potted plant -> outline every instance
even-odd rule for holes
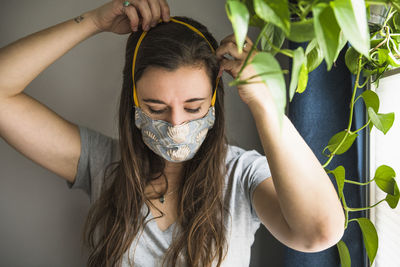
[[[280,53],[292,59],[292,64],[289,91],[290,102],[295,93],[302,93],[307,88],[308,74],[325,61],[329,71],[343,48],[347,49],[345,59],[348,70],[356,76],[350,104],[350,115],[347,128],[333,135],[322,153],[328,157],[323,165],[327,173],[334,175],[338,189],[338,194],[345,212],[345,230],[350,222],[357,222],[360,227],[369,261],[373,264],[378,248],[378,237],[374,224],[367,218],[362,217],[349,220],[349,212],[371,209],[385,200],[393,210],[397,206],[400,196],[393,169],[385,164],[377,168],[373,179],[365,183],[360,183],[346,179],[343,165],[329,170],[329,164],[334,157],[347,151],[355,141],[360,130],[374,127],[386,134],[394,123],[394,113],[379,114],[379,97],[374,91],[367,89],[356,99],[357,89],[362,88],[368,83],[378,83],[384,72],[391,68],[400,67],[400,14],[400,0],[299,0],[293,3],[286,0],[226,0],[226,11],[233,28],[239,51],[242,49],[249,26],[257,27],[260,31],[258,36],[242,67],[252,64],[258,75],[269,86],[281,118],[284,114],[286,103],[286,88],[283,75],[288,72],[282,70],[274,55]],[[373,182],[387,194],[385,198],[370,207],[355,208],[347,206],[343,188],[347,182],[364,186]],[[369,118],[365,125],[358,129],[351,130],[355,103],[362,98]],[[342,266],[351,266],[350,254],[346,244],[341,240],[336,244],[338,249]],[[300,43],[307,42],[306,49],[300,46],[293,50],[281,48],[285,39]],[[241,70],[237,77],[229,85],[236,85],[250,82],[254,77],[244,80],[240,79]],[[257,47],[261,48],[250,62],[249,58]],[[348,49],[347,42],[351,45]]]

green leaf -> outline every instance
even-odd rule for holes
[[[371,264],[372,265],[374,261],[378,248],[378,236],[375,228],[372,222],[367,218],[356,218],[357,222],[358,222],[362,232],[365,248]]]
[[[394,186],[395,182],[394,177],[396,177],[396,174],[394,170],[390,167],[386,165],[381,165],[376,169],[374,179],[377,185],[380,189],[386,193],[393,195],[395,194],[394,190],[395,192]],[[393,182],[394,179],[394,184]]]
[[[306,61],[306,57],[305,57],[303,48],[301,46],[294,50],[292,67],[291,78],[289,89],[289,93],[290,101],[292,100],[298,85],[300,72],[302,66],[307,64]]]
[[[376,113],[372,107],[369,107],[368,110],[368,114],[370,119],[374,126],[385,134],[389,131],[393,124],[395,115],[392,111],[392,113],[382,114]]]
[[[339,40],[338,47],[336,51],[335,58],[334,56],[334,60],[335,62],[338,57],[341,51],[347,43],[347,39],[345,37],[343,33],[343,31],[341,31],[339,35]]]
[[[278,62],[271,54],[264,52],[260,52],[256,54],[251,62],[251,66],[252,65],[257,74],[268,73],[271,74],[261,75],[261,77],[264,82],[269,88],[273,97],[275,105],[277,109],[280,121],[283,119],[286,102],[286,90],[284,78],[282,71]]]
[[[314,39],[308,43],[306,50],[307,62],[307,66],[308,72],[310,72],[317,68],[321,63],[323,59],[323,55],[321,50],[320,47],[319,47],[316,39]]]
[[[299,78],[298,85],[296,91],[298,93],[302,93],[305,91],[308,81],[308,73],[309,73],[306,65],[302,63],[299,74]]]
[[[400,12],[400,1],[398,0],[390,0],[390,3],[395,7],[398,12]]]
[[[366,9],[364,0],[335,0],[329,3],[332,7],[337,21],[343,31],[344,35],[355,49],[362,54],[367,58],[369,58],[370,38],[366,14]]]
[[[257,15],[262,19],[267,22],[272,23],[279,27],[284,31],[287,36],[290,32],[290,15],[288,7],[288,0],[254,0],[254,8]]]
[[[375,47],[385,39],[383,38],[376,38],[378,39],[374,39],[370,40],[371,46],[371,47]]]
[[[324,152],[327,148],[331,153],[333,153],[343,139],[346,133],[346,131],[341,131],[333,136],[330,140],[327,147],[324,148]],[[358,134],[353,133],[355,134],[349,134],[346,139],[338,150],[335,154],[337,155],[342,154],[348,150],[354,142],[358,135]]]
[[[312,7],[312,9],[314,16],[314,28],[317,41],[323,52],[324,57],[327,64],[328,71],[330,70],[335,59],[338,50],[340,45],[340,34],[341,30],[335,18],[332,8],[328,4],[324,3],[320,3]]]
[[[249,12],[245,4],[238,1],[232,0],[228,0],[225,6],[228,17],[232,24],[233,29],[235,34],[236,42],[238,49],[239,53],[241,53],[244,44],[248,29],[249,19]]]
[[[361,96],[364,100],[366,108],[367,108],[371,107],[375,112],[376,113],[378,112],[380,103],[378,95],[373,91],[371,90],[365,90],[361,95]]]
[[[400,67],[400,60],[396,58],[396,56],[391,52],[390,51],[387,55],[387,62],[393,67]]]
[[[341,240],[336,244],[337,246],[340,258],[341,266],[342,267],[351,267],[351,259],[349,251],[347,245]]]
[[[250,17],[249,22],[249,26],[252,26],[257,27],[261,29],[264,26],[265,22],[255,14],[251,16]],[[250,10],[249,11],[250,13]]]
[[[389,206],[393,209],[395,209],[396,208],[399,201],[400,195],[399,189],[395,180],[393,178],[394,182],[394,194],[387,194],[386,199],[387,202]]]
[[[345,178],[345,169],[343,166],[339,166],[332,171],[331,172],[334,176],[335,177],[338,188],[338,190],[339,198],[342,199],[343,195],[344,182]]]
[[[309,41],[315,38],[314,25],[313,19],[307,19],[307,20],[295,22],[292,22],[290,28],[290,34],[286,37],[291,41],[300,43]]]
[[[345,56],[345,62],[347,67],[351,73],[355,74],[357,73],[358,65],[358,59],[360,54],[352,47],[351,47],[347,49]]]
[[[280,49],[282,46],[284,42],[285,38],[285,36],[282,30],[271,23],[268,23],[264,32],[261,39],[261,46],[263,51],[269,52],[273,54],[274,55],[278,52],[272,48],[271,44],[277,48]]]
[[[389,51],[386,49],[377,49],[375,54],[374,52],[374,55],[376,64],[381,65],[381,66],[385,63],[387,62],[388,58]]]
[[[399,13],[396,12],[393,16],[392,21],[395,28],[398,33],[400,30],[400,17]]]

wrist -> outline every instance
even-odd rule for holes
[[[75,23],[87,25],[88,28],[90,32],[90,35],[94,35],[99,33],[103,31],[98,25],[94,11],[94,10],[83,13],[73,19]]]

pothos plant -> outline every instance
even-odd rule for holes
[[[327,168],[334,157],[347,151],[355,141],[360,131],[369,126],[370,131],[374,127],[386,134],[394,123],[394,113],[379,114],[379,97],[374,91],[367,89],[356,98],[357,90],[365,87],[368,82],[377,83],[385,71],[394,67],[400,67],[400,14],[400,0],[300,0],[296,1],[280,0],[226,0],[226,12],[233,28],[239,52],[242,48],[250,25],[261,30],[236,79],[231,82],[231,86],[252,82],[252,78],[259,77],[269,86],[281,119],[284,114],[287,92],[283,75],[289,71],[282,70],[274,55],[280,53],[292,59],[290,83],[288,90],[290,102],[295,94],[304,92],[307,86],[308,74],[316,68],[325,60],[329,72],[342,49],[346,49],[345,60],[348,69],[356,76],[350,104],[350,113],[347,128],[333,135],[322,152],[328,158],[323,165],[326,172],[334,176],[338,187],[338,194],[345,212],[345,230],[349,223],[357,222],[361,230],[367,254],[372,266],[378,249],[378,234],[372,222],[364,217],[349,219],[349,212],[371,209],[384,201],[393,209],[397,206],[400,195],[393,169],[386,165],[379,166],[375,171],[374,178],[364,184],[346,178],[345,169],[342,165],[332,169]],[[373,182],[388,195],[373,206],[357,208],[347,206],[343,190],[346,183],[364,186]],[[363,99],[369,120],[360,129],[351,129],[355,103]],[[383,18],[383,23],[379,26],[368,24],[370,9],[378,6],[388,10]],[[350,252],[344,241],[340,240],[336,245],[338,249],[342,266],[351,266]],[[258,74],[245,80],[240,79],[241,71],[250,63]],[[293,50],[282,48],[285,39],[299,43],[306,43],[305,49],[301,46]],[[258,51],[251,61],[249,59],[256,48]]]

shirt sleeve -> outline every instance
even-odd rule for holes
[[[267,178],[271,176],[271,174],[268,163],[267,158],[255,150],[243,152],[239,158],[240,164],[242,167],[242,175],[241,180],[242,186],[244,193],[250,204],[250,208],[253,218],[259,220],[253,205],[253,194],[258,185]]]
[[[93,195],[99,195],[103,180],[104,171],[108,164],[112,162],[115,155],[115,151],[117,147],[117,140],[86,127],[79,125],[81,145],[81,150],[76,176],[73,183],[66,181],[67,185],[70,189],[82,189],[93,201]]]

